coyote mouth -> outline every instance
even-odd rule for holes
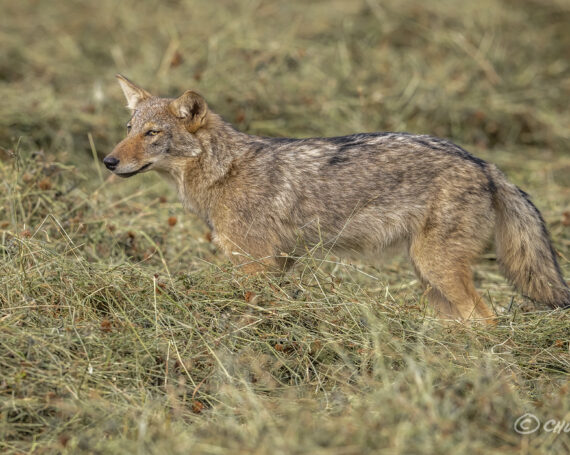
[[[139,173],[149,167],[149,166],[153,163],[149,162],[137,170],[132,172],[124,173],[117,173],[115,174],[121,177],[126,178],[127,178],[135,175]]]

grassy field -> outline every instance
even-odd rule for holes
[[[200,91],[214,109],[243,132],[281,136],[322,136],[390,130],[447,136],[505,171],[510,179],[528,191],[546,218],[565,278],[570,277],[570,60],[570,4],[565,0],[481,0],[477,2],[400,0],[332,1],[145,1],[53,2],[3,2],[0,35],[0,452],[14,454],[313,454],[317,455],[400,454],[570,453],[570,433],[540,430],[523,436],[513,428],[518,417],[531,412],[544,424],[551,419],[570,423],[570,314],[538,307],[514,292],[498,272],[492,247],[475,268],[476,283],[500,317],[496,327],[444,325],[434,319],[406,257],[387,258],[381,265],[350,263],[331,256],[324,262],[308,256],[286,277],[246,277],[237,273],[209,240],[208,228],[182,209],[173,191],[154,174],[119,181],[101,166],[100,161],[123,136],[129,115],[114,76],[119,71],[154,93],[175,96],[189,88]]]

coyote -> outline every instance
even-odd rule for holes
[[[194,91],[187,91],[176,99],[156,97],[120,75],[116,75],[133,115],[127,125],[127,135],[103,161],[108,169],[123,178],[154,169],[174,183],[184,207],[198,216],[212,228],[214,242],[248,274],[268,269],[285,271],[305,249],[318,246],[341,255],[380,255],[382,249],[398,242],[406,246],[415,271],[426,289],[426,295],[441,317],[462,320],[474,318],[492,321],[493,314],[476,291],[472,278],[471,263],[480,254],[494,233],[498,260],[506,277],[526,296],[555,308],[570,306],[570,290],[564,280],[542,216],[525,192],[509,182],[500,170],[447,140],[429,136],[403,133],[363,133],[340,137],[299,139],[256,137],[239,132],[210,110],[204,98]]]

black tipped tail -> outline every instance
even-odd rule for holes
[[[530,200],[526,193],[507,181],[504,175],[495,167],[491,166],[491,173],[497,189],[496,198],[496,212],[497,216],[495,237],[498,258],[503,271],[512,284],[524,294],[534,300],[548,305],[553,308],[565,308],[570,307],[570,290],[563,277],[543,219],[539,211]]]

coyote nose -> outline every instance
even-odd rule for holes
[[[103,162],[109,170],[114,170],[117,166],[120,160],[114,157],[105,157],[103,160]]]

